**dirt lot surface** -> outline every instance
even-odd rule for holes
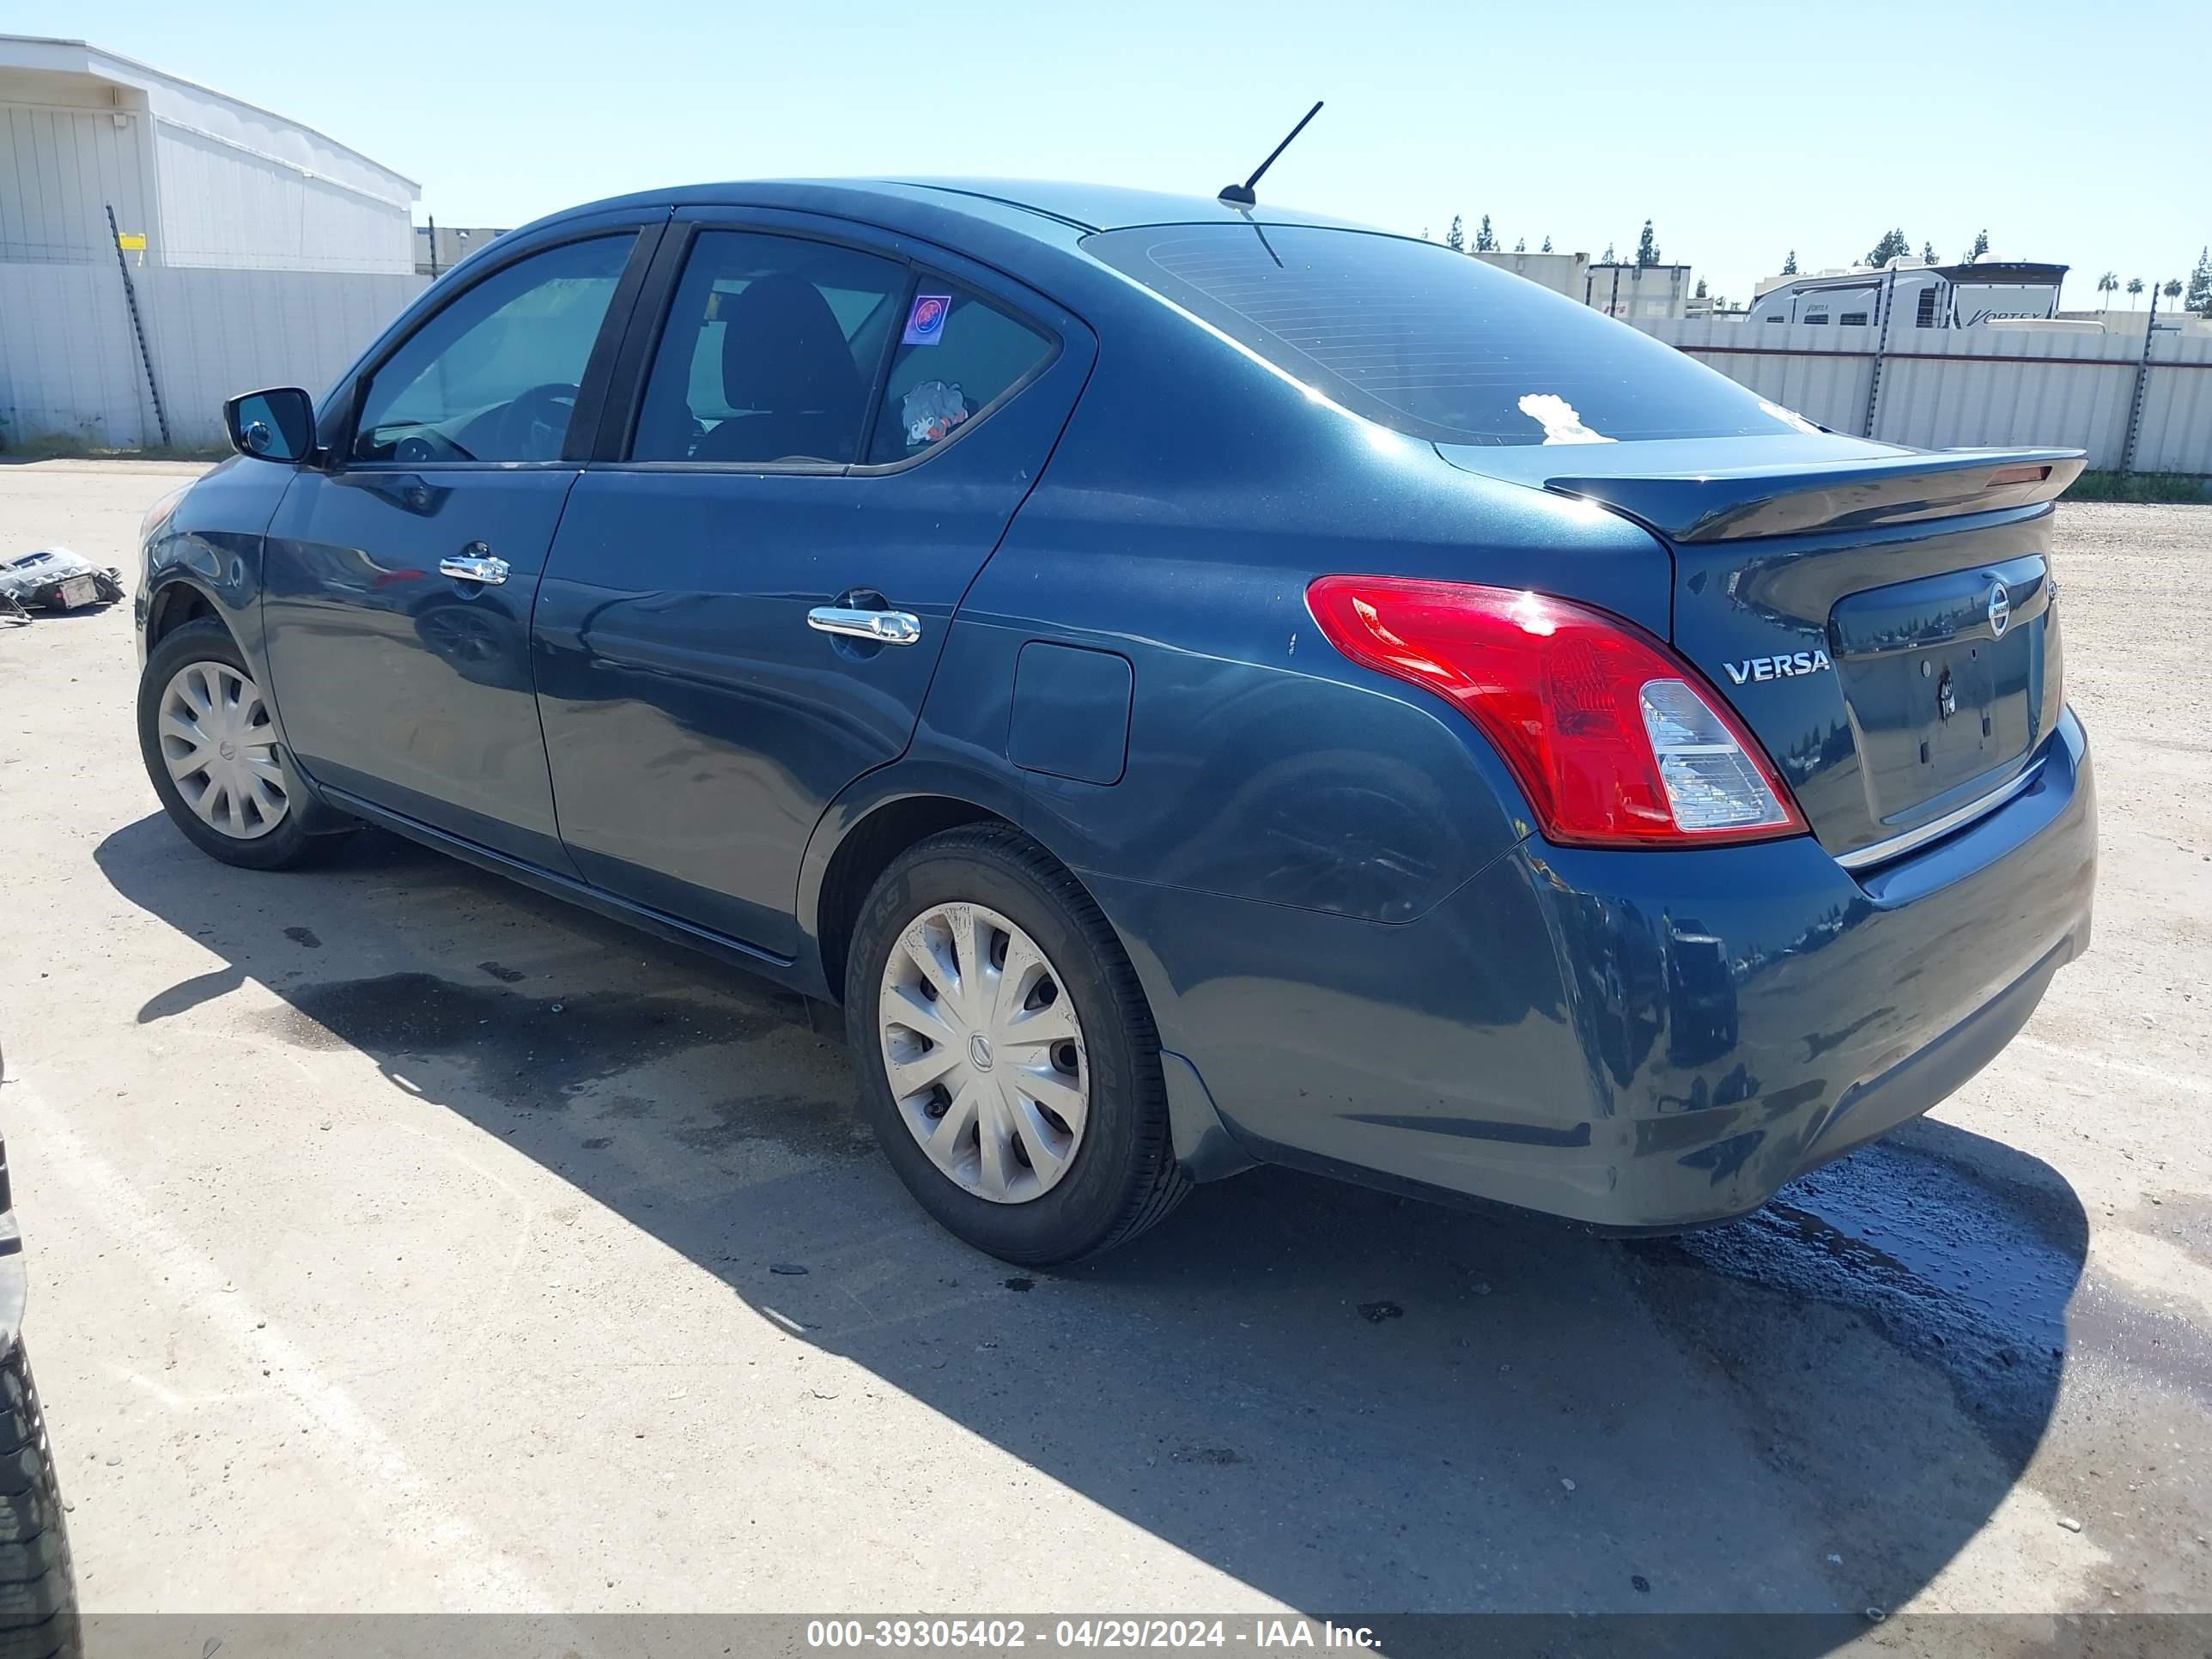
[[[1800,1183],[1753,1219],[1681,1241],[1629,1244],[1450,1212],[1269,1170],[1206,1188],[1133,1249],[1066,1276],[1017,1276],[928,1225],[870,1147],[829,1012],[379,834],[313,873],[257,877],[201,857],[160,816],[137,757],[128,608],[0,629],[0,1020],[10,1073],[0,1103],[33,1285],[28,1325],[93,1609],[1030,1610],[2212,1610],[2212,665],[2175,596],[2201,591],[2212,555],[2212,508],[2062,507],[2058,542],[2070,694],[2089,726],[2103,802],[2096,939],[2000,1061],[1926,1121]],[[0,546],[62,544],[129,568],[138,514],[189,468],[54,463],[0,469]]]

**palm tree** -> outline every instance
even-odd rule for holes
[[[2183,285],[2179,278],[2168,280],[2159,291],[2169,300],[2179,300],[2183,292]]]
[[[2131,311],[2135,308],[2136,298],[2143,292],[2145,283],[2140,276],[2130,278],[2126,285],[2126,290],[2130,295],[2130,306]]]
[[[2096,287],[2100,294],[2107,295],[2118,291],[2121,283],[2115,272],[2108,270],[2099,278]],[[2109,300],[2104,308],[2109,309]]]

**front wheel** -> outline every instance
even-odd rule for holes
[[[1068,1262],[1125,1243],[1165,1217],[1188,1188],[1173,1154],[1156,1034],[1136,976],[1109,923],[1079,884],[1036,846],[1009,828],[968,826],[931,837],[895,860],[865,901],[848,957],[846,993],[848,1026],[864,1106],[886,1157],[912,1193],[949,1231],[1000,1259],[1032,1267]]]
[[[315,811],[278,740],[267,695],[228,630],[217,621],[204,617],[175,629],[149,654],[139,688],[137,720],[143,763],[161,803],[178,828],[203,851],[228,864],[264,870],[289,867],[312,856],[328,836],[308,827]]]

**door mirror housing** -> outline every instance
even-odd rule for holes
[[[231,444],[243,456],[275,462],[296,465],[312,459],[315,447],[315,415],[308,392],[295,386],[258,391],[230,398],[224,404],[225,424]]]

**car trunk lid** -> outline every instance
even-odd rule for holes
[[[2081,470],[2077,451],[1910,452],[1821,434],[1774,439],[1481,448],[1440,446],[1454,464],[1595,501],[1638,521],[1667,545],[1675,564],[1671,639],[1765,745],[1824,848],[1854,866],[1893,855],[2020,787],[2059,714],[2062,666],[2048,559],[2051,501]]]

